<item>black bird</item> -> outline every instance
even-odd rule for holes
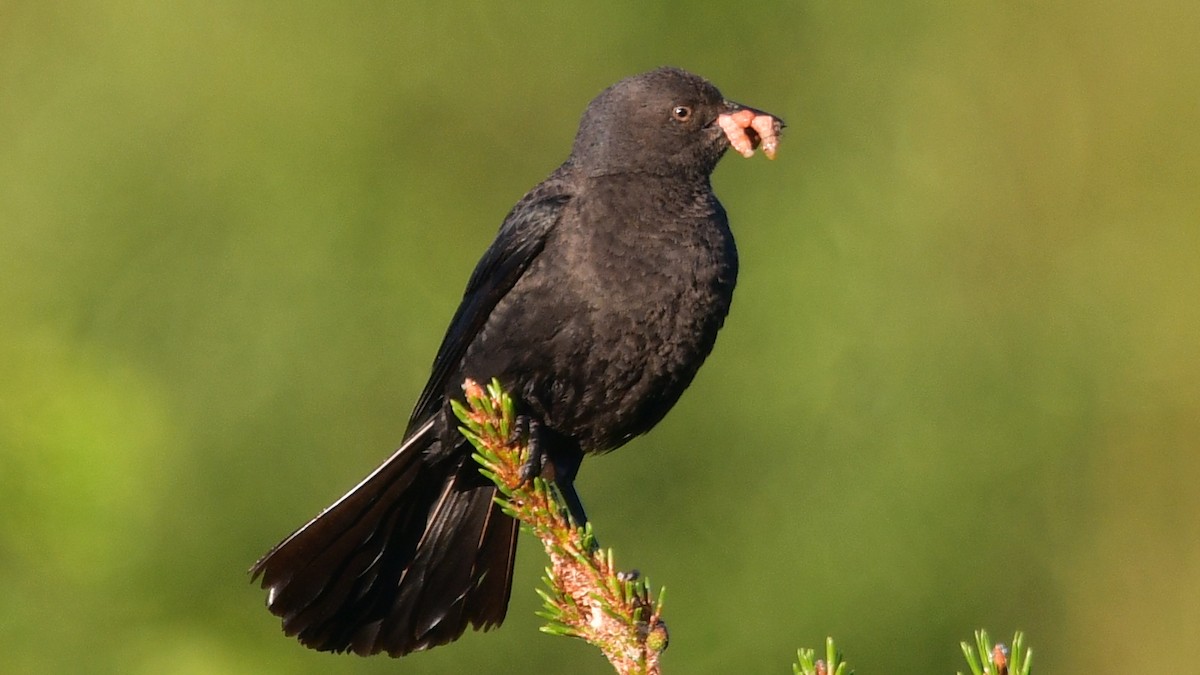
[[[730,145],[749,157],[758,143],[772,156],[782,122],[773,116],[727,101],[709,81],[676,68],[662,68],[620,81],[597,96],[586,109],[568,159],[515,205],[474,271],[434,361],[430,378],[413,410],[401,448],[348,493],[267,553],[250,571],[269,591],[267,607],[282,619],[284,630],[314,650],[399,655],[451,642],[468,628],[487,629],[503,622],[509,598],[518,526],[494,504],[495,487],[480,474],[449,405],[467,377],[484,383],[496,376],[511,395],[538,462],[531,470],[553,478],[577,523],[586,519],[572,484],[584,454],[606,452],[651,429],[677,401],[711,350],[729,309],[739,263],[725,211],[711,189],[710,174]]]

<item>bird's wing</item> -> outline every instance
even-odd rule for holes
[[[514,207],[504,221],[496,238],[480,260],[468,282],[463,298],[448,328],[434,361],[431,375],[414,409],[408,425],[410,431],[417,428],[441,409],[448,378],[456,371],[468,347],[480,331],[498,302],[513,286],[542,250],[548,235],[558,221],[564,206],[572,197],[563,189],[548,189],[544,183],[542,188],[531,193]]]

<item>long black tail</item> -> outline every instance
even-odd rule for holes
[[[363,655],[385,652],[395,657],[450,642],[462,635],[468,625],[483,630],[503,622],[509,598],[518,524],[494,504],[495,487],[481,476],[469,453],[427,452],[439,442],[433,420],[419,427],[394,454],[350,492],[271,550],[250,569],[254,579],[262,576],[262,587],[270,590],[267,601],[270,611],[283,619],[284,631],[312,648],[324,651],[351,651]]]

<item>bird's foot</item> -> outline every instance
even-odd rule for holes
[[[527,440],[527,454],[520,471],[520,477],[523,483],[530,484],[537,476],[543,476],[548,464],[548,458],[543,445],[540,441],[540,422],[531,416],[518,416],[515,433],[525,436]]]

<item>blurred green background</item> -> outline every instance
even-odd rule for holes
[[[1200,165],[1200,3],[1062,3],[751,2],[701,8],[692,3],[470,3],[0,2],[0,672],[321,673],[610,672],[586,645],[537,633],[539,547],[524,539],[507,625],[401,661],[312,653],[284,636],[244,571],[266,549],[353,484],[394,448],[467,276],[510,205],[563,159],[584,105],[613,80],[666,63],[712,78],[729,97],[781,114],[790,124],[777,162],[728,156],[714,179],[737,233],[744,268],[733,311],[713,356],[675,412],[652,434],[584,467],[580,488],[604,543],[668,590],[668,673],[786,673],[796,650],[834,634],[860,673],[950,673],[962,666],[957,644],[983,625],[999,640],[1026,629],[1041,673],[1188,672],[1200,658]]]

